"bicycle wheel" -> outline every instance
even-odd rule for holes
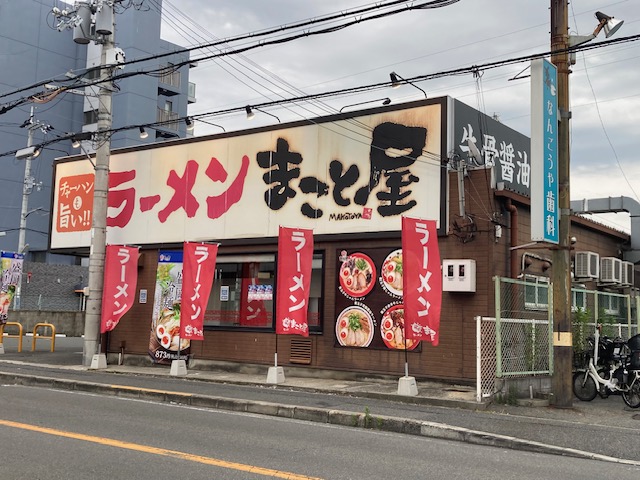
[[[578,372],[574,374],[573,381],[573,391],[575,395],[579,400],[584,401],[592,401],[597,395],[597,388],[595,382],[592,377],[584,372]]]
[[[640,379],[636,379],[632,386],[630,390],[625,392],[622,392],[622,396],[625,404],[632,408],[636,408],[640,407]]]

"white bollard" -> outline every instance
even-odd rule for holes
[[[409,396],[414,396],[418,395],[417,385],[414,377],[406,376],[402,376],[404,377],[400,377],[398,387],[398,392],[397,390],[398,395]]]
[[[279,366],[274,366],[269,368],[266,383],[271,384],[277,384],[285,382],[285,377],[283,367]]]
[[[187,371],[186,362],[185,360],[173,360],[171,364],[170,375],[173,376],[185,376],[187,375]]]
[[[93,370],[100,369],[106,369],[107,367],[106,355],[104,354],[95,354],[92,358],[91,366],[88,368]]]

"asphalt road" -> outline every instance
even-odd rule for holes
[[[575,401],[573,409],[529,408],[494,405],[483,411],[476,411],[418,403],[407,397],[402,401],[381,395],[371,395],[364,388],[378,387],[377,383],[352,383],[350,394],[336,390],[303,389],[281,385],[268,385],[260,377],[260,382],[240,384],[220,381],[215,372],[193,371],[188,378],[167,376],[167,369],[145,367],[119,373],[115,369],[91,370],[81,367],[82,339],[62,338],[56,342],[56,353],[49,353],[49,343],[38,340],[36,351],[30,352],[30,341],[24,344],[22,353],[17,353],[15,339],[5,339],[6,351],[0,358],[0,377],[10,378],[5,375],[16,374],[31,378],[44,377],[72,384],[76,382],[93,385],[121,385],[139,389],[156,389],[164,391],[181,392],[210,398],[235,399],[239,402],[267,403],[273,405],[308,407],[317,410],[351,412],[361,415],[366,412],[372,415],[434,423],[502,436],[508,436],[527,441],[640,462],[640,449],[638,441],[638,430],[640,426],[640,410],[632,410],[625,407],[620,397],[597,398],[592,402]],[[311,379],[306,384],[312,386],[320,384]],[[244,375],[237,374],[238,381]]]
[[[432,422],[514,437],[550,445],[581,450],[611,457],[640,461],[637,412],[628,412],[622,408],[622,402],[620,398],[596,399],[620,407],[613,409],[603,418],[584,415],[578,410],[568,412],[548,418],[523,414],[528,410],[515,407],[500,407],[492,411],[477,411],[398,402],[389,400],[337,394],[330,392],[310,392],[265,385],[241,385],[192,380],[175,377],[162,377],[146,375],[127,375],[83,369],[72,369],[60,370],[37,366],[1,362],[0,372],[15,373],[22,375],[50,377],[73,381],[109,385],[122,385],[146,389],[156,389],[225,398],[286,405],[296,405],[322,409],[361,413],[368,412],[372,415],[396,417]]]
[[[0,443],[3,447],[3,459],[0,463],[0,479],[60,479],[71,480],[102,477],[148,479],[168,478],[211,479],[220,478],[229,479],[288,478],[294,480],[310,478],[330,479],[401,478],[405,479],[444,478],[450,479],[493,478],[526,480],[544,478],[581,479],[600,478],[638,479],[640,468],[589,460],[508,450],[433,439],[242,413],[213,410],[77,392],[9,385],[0,386],[3,407],[0,413]]]

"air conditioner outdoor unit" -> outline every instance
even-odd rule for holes
[[[621,284],[624,286],[633,286],[634,282],[634,265],[632,262],[624,261],[622,263],[622,273]]]
[[[613,283],[620,284],[622,280],[622,262],[620,259],[613,257],[601,257],[600,272],[600,281],[606,283]]]
[[[600,259],[598,253],[587,251],[583,251],[581,252],[576,252],[575,257],[575,263],[574,272],[575,278],[591,278],[595,279],[599,278],[599,273]]]

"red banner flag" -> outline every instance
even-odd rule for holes
[[[436,221],[402,217],[402,250],[404,259],[403,264],[403,297],[405,321],[405,335],[407,339],[430,341],[436,347],[439,342],[439,331],[442,296],[442,278],[436,226]]]
[[[194,340],[204,340],[203,327],[204,315],[212,288],[218,247],[218,244],[208,244],[184,242],[183,271],[180,322],[180,338]]]
[[[313,230],[289,228],[280,226],[279,231],[277,274],[276,323],[276,334],[295,334],[307,337],[309,333],[307,317],[313,258]]]
[[[135,300],[137,281],[137,269],[139,253],[139,248],[113,245],[107,245],[106,250],[101,319],[101,333],[111,331],[115,328],[122,317],[131,307]]]

